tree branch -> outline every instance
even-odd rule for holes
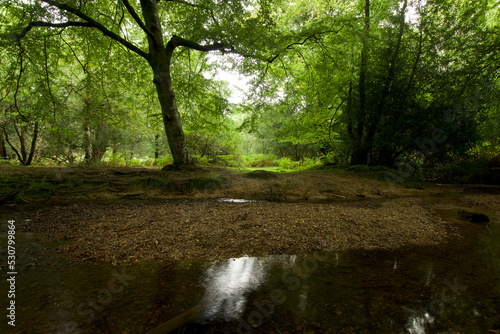
[[[204,52],[213,51],[219,51],[223,54],[236,54],[246,58],[256,58],[262,60],[262,58],[254,55],[246,54],[236,50],[235,48],[228,43],[216,43],[208,45],[202,45],[198,43],[182,38],[178,36],[174,35],[171,39],[167,44],[166,48],[172,52],[177,46],[183,46],[192,49]]]
[[[52,103],[54,116],[55,116],[56,110],[56,103],[51,88],[49,74],[48,58],[47,49],[47,42],[45,37],[44,39],[44,55],[45,79],[47,83],[48,92]]]
[[[23,160],[19,152],[13,145],[10,141],[8,134],[5,128],[6,127],[2,127],[7,144],[9,145],[14,152],[18,158],[18,160],[22,163]]]
[[[26,165],[30,165],[34,157],[36,149],[37,140],[39,132],[39,124],[36,120],[34,123],[33,137],[32,138],[30,150],[26,164]]]
[[[27,121],[27,118],[22,114],[18,105],[18,101],[17,96],[19,92],[21,82],[21,78],[24,71],[23,65],[24,61],[23,55],[24,51],[18,39],[18,42],[20,49],[19,59],[20,65],[19,75],[17,76],[16,87],[14,94],[14,107],[16,110],[18,114],[22,119],[23,121]]]
[[[315,33],[308,36],[301,42],[295,42],[290,44],[286,46],[283,50],[290,50],[295,45],[303,45],[310,39],[317,39],[318,34],[319,35],[323,35],[329,33],[333,33],[337,34],[341,31],[342,31],[346,24],[344,24],[340,29],[336,30],[328,30],[320,32]],[[278,58],[282,52],[283,51],[279,52],[274,56],[267,59],[265,60],[269,63],[271,63]]]
[[[199,7],[199,5],[193,4],[183,0],[165,0],[165,2],[171,2],[187,5],[194,8]]]
[[[138,15],[136,11],[134,9],[130,4],[128,0],[121,0],[128,11],[143,31],[147,34],[150,39],[154,41],[158,46],[159,44],[152,32],[147,28],[145,24]]]
[[[169,49],[173,51],[177,46],[183,46],[192,49],[205,52],[212,51],[220,50],[226,47],[227,46],[223,43],[216,43],[208,45],[202,45],[198,43],[188,40],[185,39],[178,36],[174,35],[167,44],[167,49]]]
[[[27,27],[25,27],[21,33],[15,36],[19,40],[25,37],[30,30],[34,27],[47,27],[60,28],[64,28],[72,26],[83,27],[93,27],[93,25],[87,22],[70,21],[62,23],[55,23],[39,21],[33,21],[35,22],[30,22]]]
[[[220,50],[224,48],[226,44],[222,43],[216,43],[208,45],[202,45],[198,43],[182,38],[178,36],[174,35],[170,40],[169,42],[174,48],[178,46],[183,46],[192,49],[205,52]]]
[[[68,46],[72,53],[75,58],[82,68],[83,71],[86,75],[88,71],[87,72],[86,66],[82,64],[76,53],[69,43],[64,39],[62,35],[60,37],[63,42]]]
[[[113,39],[123,45],[130,50],[141,56],[147,60],[149,59],[149,55],[136,46],[115,33],[111,31],[101,24],[79,10],[69,6],[69,5],[52,0],[42,0],[42,1],[63,11],[71,13],[85,21],[86,22],[77,22],[76,21],[77,25],[70,24],[66,26],[81,26],[94,27],[101,31],[104,35]],[[74,20],[69,22],[75,22]],[[89,25],[83,25],[87,23]],[[54,25],[53,23],[50,24]]]

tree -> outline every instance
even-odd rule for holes
[[[76,0],[64,2],[52,0],[43,0],[32,5],[20,1],[14,4],[30,15],[30,23],[17,35],[18,45],[22,50],[21,40],[35,27],[44,27],[52,30],[73,27],[84,29],[96,29],[130,51],[146,60],[153,73],[153,79],[161,109],[165,133],[176,165],[192,164],[192,160],[188,152],[171,76],[171,66],[175,49],[179,47],[205,52],[216,50],[234,52],[235,48],[248,45],[249,33],[253,27],[257,27],[264,21],[270,19],[266,16],[268,3],[264,0],[223,2],[200,1],[196,3],[180,0],[139,0],[141,17],[137,9],[137,3],[132,3],[127,0],[118,0],[117,5],[112,1],[89,2]],[[249,12],[252,7],[259,15],[253,15]],[[131,30],[133,36],[126,37]],[[184,34],[182,38],[175,34]],[[143,51],[147,44],[147,51]],[[242,52],[246,52],[244,47]]]
[[[466,154],[481,139],[479,131],[488,132],[478,126],[486,120],[494,128],[495,97],[499,94],[494,82],[498,82],[498,49],[500,40],[487,13],[485,2],[459,1],[356,0],[340,3],[332,1],[321,2],[308,0],[289,3],[289,7],[284,8],[279,23],[302,38],[287,46],[262,73],[257,82],[253,94],[258,96],[254,114],[248,123],[269,125],[269,141],[316,144],[322,150],[344,155],[335,160],[359,164],[381,165],[395,167],[404,159],[414,156],[414,151],[423,151],[418,159],[429,161],[442,161],[446,157]],[[420,148],[435,131],[446,133],[446,139],[431,149]],[[413,16],[407,13],[412,6]]]

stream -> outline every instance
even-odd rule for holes
[[[39,243],[33,233],[16,233],[15,327],[8,325],[5,317],[9,287],[6,262],[2,256],[0,288],[3,312],[0,333],[147,333],[227,333],[409,333],[413,334],[436,333],[488,333],[499,326],[500,308],[500,224],[490,224],[489,229],[463,221],[459,230],[462,239],[436,246],[403,248],[395,250],[353,251],[296,255],[272,255],[265,257],[243,257],[214,262],[203,260],[141,262],[116,266],[100,262],[79,262],[54,254],[39,254],[33,251],[52,245]],[[444,219],[454,220],[458,209],[445,200],[428,198],[429,205]],[[1,217],[1,251],[6,254],[8,214]]]

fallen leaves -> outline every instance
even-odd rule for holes
[[[411,202],[395,199],[381,200],[352,203],[317,204],[256,202],[252,203],[219,203],[211,201],[123,204],[83,204],[76,207],[49,207],[33,217],[32,230],[40,232],[46,240],[74,240],[74,242],[56,246],[51,250],[80,259],[96,259],[116,263],[142,260],[195,258],[218,259],[244,256],[262,256],[281,253],[296,254],[313,251],[328,251],[357,248],[391,248],[412,244],[431,244],[439,242],[447,233],[444,224],[435,221],[429,212],[419,206],[418,200]]]

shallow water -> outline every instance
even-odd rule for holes
[[[482,226],[464,223],[458,232],[465,238],[436,247],[416,247],[394,251],[356,251],[300,255],[274,255],[262,258],[246,257],[215,262],[201,260],[139,263],[114,267],[106,263],[75,263],[64,257],[51,254],[40,255],[32,252],[51,245],[41,244],[33,233],[16,233],[17,274],[16,279],[16,327],[8,326],[5,315],[0,326],[0,332],[15,333],[143,333],[158,327],[174,329],[173,333],[410,333],[486,333],[500,311],[500,224],[491,224],[490,233]],[[457,208],[442,202],[434,208],[446,219],[454,220]],[[0,289],[4,306],[8,288],[5,261],[2,261]],[[2,255],[5,254],[6,236],[2,233]],[[7,229],[5,215],[2,224],[2,232]]]
[[[249,203],[262,202],[266,202],[264,201],[255,200],[243,199],[242,199],[224,198],[221,198],[214,200],[218,202],[233,203]]]

